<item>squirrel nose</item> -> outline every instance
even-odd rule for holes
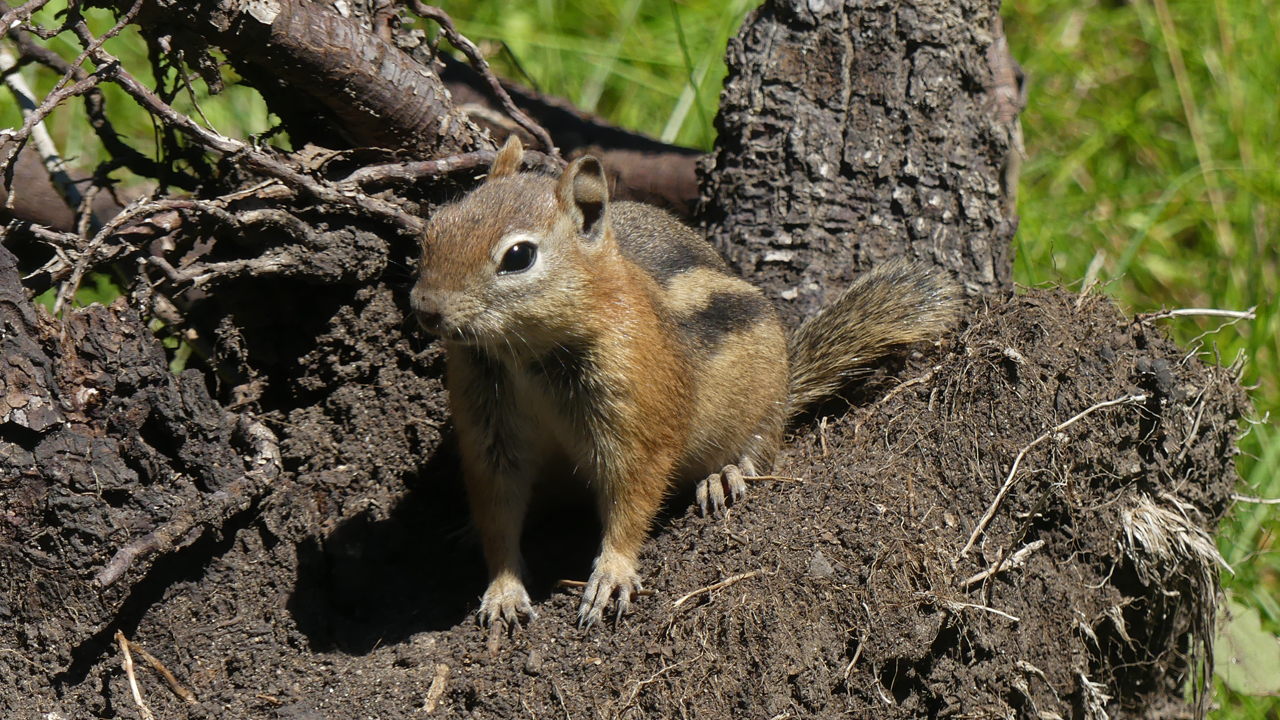
[[[420,324],[425,329],[431,331],[437,331],[443,321],[443,314],[439,311],[438,303],[433,301],[432,296],[420,285],[416,285],[410,293],[410,305]]]
[[[424,329],[433,332],[439,332],[443,321],[443,315],[439,312],[418,312],[417,317],[420,324]]]

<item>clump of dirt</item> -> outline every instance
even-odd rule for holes
[[[6,583],[0,614],[0,671],[17,682],[0,687],[0,704],[10,716],[139,717],[112,636],[117,629],[158,658],[199,700],[190,706],[136,659],[139,690],[160,717],[312,718],[434,716],[533,717],[749,717],[858,715],[901,719],[988,715],[1007,717],[1184,717],[1191,712],[1183,696],[1210,631],[1218,559],[1209,535],[1228,507],[1236,476],[1229,457],[1246,399],[1230,370],[1204,365],[1147,324],[1125,319],[1105,300],[1038,291],[989,302],[942,351],[921,347],[852,406],[798,428],[772,479],[759,481],[726,518],[701,518],[679,499],[641,556],[646,585],[656,591],[616,627],[577,630],[575,591],[554,589],[557,578],[586,578],[595,543],[589,509],[569,509],[531,524],[525,540],[538,591],[536,621],[510,635],[485,636],[472,615],[485,582],[481,553],[471,533],[439,395],[426,380],[411,388],[428,408],[415,415],[394,383],[438,368],[438,352],[411,343],[358,348],[362,325],[395,328],[405,310],[390,293],[371,289],[337,315],[318,345],[352,344],[351,365],[303,368],[315,387],[345,385],[353,396],[386,397],[385,422],[346,413],[341,395],[311,416],[298,412],[266,421],[282,436],[284,470],[254,502],[126,575],[127,595],[106,602],[85,590],[115,542],[66,525],[112,498],[83,479],[53,507],[36,496],[21,507],[42,511],[62,554],[25,552],[41,543],[12,526],[1,562]],[[373,450],[384,436],[405,438],[381,474]],[[238,424],[225,419],[205,431],[231,433]],[[217,475],[192,473],[195,483],[218,484]],[[349,456],[373,466],[331,466]],[[205,401],[192,386],[191,413]],[[184,380],[153,380],[180,391]]]

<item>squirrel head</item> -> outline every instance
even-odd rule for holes
[[[570,164],[559,179],[538,173],[518,171],[525,149],[513,134],[497,154],[485,183],[458,201],[436,210],[422,236],[417,282],[411,294],[411,305],[424,329],[455,341],[517,351],[559,342],[578,325],[576,321],[585,308],[594,267],[615,244],[608,225],[608,190],[602,167],[597,159],[586,155]]]

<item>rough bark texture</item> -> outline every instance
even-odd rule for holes
[[[974,295],[1012,287],[1012,236],[1017,222],[1005,211],[1002,170],[1012,150],[1010,131],[1017,119],[1000,118],[990,93],[1001,84],[988,63],[987,50],[1002,40],[998,1],[984,0],[915,3],[788,0],[768,3],[750,17],[727,51],[729,74],[721,100],[716,149],[706,165],[701,218],[712,241],[745,276],[768,288],[791,325],[814,310],[862,271],[889,257],[909,254],[952,270]]]
[[[186,30],[173,41],[187,46],[194,57],[206,44],[219,45],[237,67],[259,87],[271,110],[287,121],[298,145],[312,140],[328,146],[371,146],[401,150],[415,158],[430,158],[485,146],[490,141],[455,107],[434,68],[420,63],[394,44],[377,36],[369,28],[325,5],[297,0],[267,0],[245,3],[218,0],[175,4],[146,4],[138,20],[162,32],[176,26]],[[121,11],[134,3],[121,2]]]
[[[19,282],[14,256],[0,246],[0,295],[6,331],[4,356],[8,411],[0,419],[0,487],[3,495],[0,553],[0,576],[4,577],[5,648],[25,648],[21,656],[40,668],[81,676],[99,658],[115,629],[137,623],[167,582],[134,572],[125,583],[95,582],[94,578],[121,549],[132,544],[139,557],[169,552],[218,534],[230,516],[247,508],[256,493],[239,488],[247,476],[266,483],[280,468],[253,467],[245,417],[229,413],[210,396],[202,372],[170,373],[164,348],[123,297],[109,307],[94,305],[57,320],[34,309]]]

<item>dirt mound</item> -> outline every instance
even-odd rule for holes
[[[6,717],[138,717],[112,636],[119,630],[153,654],[199,699],[189,706],[138,660],[139,690],[160,717],[393,718],[428,711],[440,716],[529,717],[951,717],[1182,717],[1191,713],[1182,694],[1209,631],[1217,568],[1210,534],[1227,507],[1236,477],[1229,452],[1246,401],[1228,369],[1204,366],[1149,326],[1122,318],[1107,301],[1035,291],[987,305],[943,352],[914,353],[897,372],[874,379],[852,403],[798,429],[776,471],[791,480],[760,481],[727,518],[700,519],[681,498],[642,555],[643,575],[655,593],[617,627],[583,633],[575,628],[576,594],[553,588],[557,578],[585,578],[595,547],[589,509],[571,509],[533,524],[525,538],[538,592],[536,622],[510,636],[486,638],[471,616],[484,585],[482,556],[470,533],[457,468],[431,388],[421,387],[424,409],[389,401],[382,420],[343,415],[340,396],[313,417],[297,414],[265,420],[283,439],[283,470],[245,505],[215,503],[223,478],[200,469],[226,465],[196,453],[198,436],[173,436],[173,425],[239,437],[251,456],[254,436],[242,417],[210,415],[204,386],[166,373],[150,338],[81,361],[120,398],[177,392],[187,417],[154,419],[139,428],[139,448],[100,448],[91,441],[98,415],[87,412],[66,452],[118,454],[121,468],[112,478],[73,477],[61,484],[24,484],[23,475],[6,474],[0,529],[0,631],[1,707]],[[346,383],[353,394],[394,397],[387,383],[438,369],[438,353],[406,342],[357,352],[370,364],[330,369],[317,383]],[[188,533],[139,561],[103,592],[92,583],[132,533],[114,529],[163,496],[173,498],[164,518],[191,516]],[[355,300],[366,312],[336,316],[319,344],[351,342],[343,327],[394,327],[401,317],[391,296],[371,289]],[[141,448],[163,441],[185,460],[167,489],[139,483],[156,476]],[[379,469],[329,463],[375,449],[388,432],[412,439]],[[122,305],[72,312],[89,338],[131,312]],[[4,437],[8,463],[57,463],[56,453],[15,456],[36,436],[11,430]],[[259,447],[260,466],[277,462]]]

